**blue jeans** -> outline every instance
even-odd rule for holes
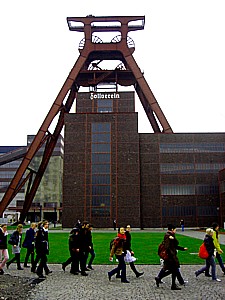
[[[212,280],[216,280],[217,276],[216,278],[216,265],[214,256],[209,256],[206,260],[206,265],[197,271],[197,275],[199,275],[204,272],[207,271],[205,272],[209,271],[210,266],[211,266]]]
[[[90,253],[91,256],[89,261],[88,266],[92,266],[93,261],[95,257],[95,253],[93,248],[92,248],[89,253]]]
[[[108,272],[110,276],[113,276],[115,274],[119,274],[121,270],[121,281],[125,281],[126,279],[126,265],[124,259],[124,255],[116,255],[116,259],[117,258],[119,262],[118,266],[109,272]]]

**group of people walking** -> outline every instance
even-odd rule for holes
[[[22,241],[23,224],[18,224],[16,229],[11,235],[8,242],[12,247],[12,254],[14,255],[9,261],[9,256],[7,244],[7,238],[8,234],[7,229],[7,224],[3,224],[0,228],[0,275],[5,274],[3,269],[6,265],[7,269],[13,262],[17,262],[17,269],[22,270],[25,268],[29,268],[28,263],[29,257],[31,257],[31,271],[37,274],[40,279],[46,278],[43,274],[43,269],[47,275],[53,272],[49,269],[47,265],[47,255],[49,254],[48,227],[49,223],[46,220],[37,224],[32,222],[30,228],[26,232],[25,238],[23,242]],[[22,268],[21,263],[20,255],[22,247],[26,249],[26,254],[24,262],[24,268]],[[35,250],[36,252],[36,258],[35,255]]]
[[[167,253],[167,258],[163,262],[163,266],[158,274],[155,278],[156,284],[158,288],[160,284],[164,282],[161,279],[171,274],[172,276],[172,281],[171,290],[179,290],[181,289],[176,283],[176,279],[181,286],[186,284],[189,281],[185,281],[182,276],[180,270],[180,265],[179,260],[177,254],[177,250],[185,251],[189,248],[179,246],[179,243],[175,236],[176,230],[176,226],[172,224],[169,224],[167,233],[165,234],[163,242]],[[212,278],[213,281],[218,282],[222,282],[216,275],[216,265],[215,258],[217,258],[222,271],[225,276],[225,267],[223,263],[221,255],[223,252],[220,246],[219,241],[219,223],[213,223],[211,228],[207,228],[205,237],[204,242],[208,255],[206,259],[206,265],[195,272],[196,277],[203,273],[208,277]],[[211,268],[211,275],[210,272],[210,266]]]
[[[31,223],[30,227],[26,232],[24,241],[22,243],[22,237],[23,225],[20,223],[7,241],[8,232],[6,223],[0,226],[0,275],[4,274],[4,267],[10,268],[11,263],[16,262],[18,270],[23,270],[20,259],[21,246],[27,249],[23,267],[25,268],[30,267],[28,264],[29,257],[31,261],[31,271],[37,274],[40,279],[44,279],[48,274],[52,273],[47,264],[47,257],[49,253],[48,229],[49,223],[47,220],[37,223]],[[70,256],[66,261],[62,263],[62,268],[65,272],[67,266],[70,265],[70,273],[74,275],[81,274],[83,277],[88,275],[87,271],[93,270],[92,264],[95,257],[95,253],[92,238],[92,233],[93,225],[86,221],[82,223],[78,221],[74,228],[70,231],[68,242]],[[137,278],[143,275],[144,272],[138,272],[134,263],[136,259],[131,244],[131,225],[125,227],[120,227],[116,236],[113,240],[111,244],[109,261],[113,261],[114,255],[118,262],[117,266],[108,272],[108,276],[109,282],[114,275],[121,280],[122,283],[129,283],[126,274],[126,264],[128,263]],[[172,279],[171,290],[179,290],[181,289],[176,282],[177,280],[181,286],[187,283],[183,278],[180,269],[180,265],[176,250],[187,251],[188,247],[181,247],[176,237],[176,226],[172,224],[168,224],[168,230],[164,236],[163,243],[168,256],[164,259],[162,267],[155,279],[157,288],[163,283],[162,279],[171,274]],[[221,255],[223,252],[220,246],[219,239],[219,224],[213,223],[211,228],[207,228],[204,241],[208,254],[205,266],[195,272],[196,277],[203,273],[214,281],[218,282],[222,281],[216,276],[216,265],[215,258],[217,259],[222,271],[225,276],[225,267],[223,263]],[[9,261],[9,256],[7,242],[12,246],[12,254],[14,255]]]
[[[80,272],[82,276],[88,276],[87,271],[93,270],[92,264],[95,257],[95,252],[93,246],[92,237],[92,233],[93,225],[86,221],[82,223],[78,221],[75,227],[71,231],[69,237],[69,248],[70,256],[66,261],[62,263],[62,268],[65,272],[66,267],[70,264],[70,273],[77,276]],[[89,254],[91,256],[88,263],[87,262]]]

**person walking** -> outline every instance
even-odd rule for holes
[[[81,274],[83,276],[88,276],[88,274],[84,271],[88,271],[87,267],[86,269],[88,255],[91,248],[91,240],[90,238],[91,234],[89,230],[89,223],[88,221],[84,221],[81,228],[80,233],[80,240],[79,247],[80,245],[79,252],[79,258],[80,262]]]
[[[94,249],[93,243],[92,236],[93,225],[91,224],[89,224],[89,229],[88,227],[89,233],[90,237],[89,235],[90,243],[89,241],[90,247],[89,253],[91,256],[88,262],[87,269],[90,270],[94,270],[94,267],[93,269],[92,264],[94,260],[96,255]]]
[[[182,231],[183,233],[184,229],[184,221],[185,220],[181,219],[180,223]]]
[[[130,232],[131,230],[131,226],[127,224],[125,232],[126,239],[125,246],[126,254],[125,258],[125,262],[129,263],[130,266],[132,270],[136,276],[137,278],[143,275],[145,273],[143,272],[138,272],[135,266],[134,261],[136,261],[136,258],[134,256],[134,252],[131,248],[131,236]],[[118,274],[117,272],[117,278],[121,277],[120,276],[119,272]]]
[[[48,275],[53,272],[49,270],[49,269],[47,265],[47,256],[49,252],[48,229],[49,223],[47,220],[43,221],[42,225],[40,224],[36,234],[35,241],[35,245],[36,253],[37,255],[33,266],[32,267],[32,271],[36,269],[36,265],[39,260],[40,260],[36,273],[40,279],[44,279],[46,278],[43,274],[43,269],[45,270],[45,274]]]
[[[119,261],[118,266],[109,272],[108,273],[108,278],[110,282],[112,276],[115,274],[119,274],[121,270],[121,282],[124,283],[129,283],[129,282],[126,277],[126,264],[124,258],[125,254],[126,256],[126,251],[125,247],[126,237],[124,227],[120,227],[118,231],[118,235],[117,236],[110,252],[110,256],[109,260],[112,261],[113,261],[113,257],[115,253],[116,259]]]
[[[177,256],[177,250],[185,251],[189,248],[179,246],[179,243],[175,236],[176,230],[176,226],[172,224],[168,224],[168,230],[164,237],[164,242],[165,246],[168,256],[168,258],[164,260],[163,267],[160,271],[158,275],[155,279],[157,287],[159,287],[159,283],[162,283],[162,278],[167,276],[172,273],[172,282],[171,289],[174,290],[180,290],[181,288],[176,285],[176,279],[178,279],[179,283],[184,286],[185,282],[181,275],[180,270],[180,265],[179,260]]]
[[[10,260],[6,262],[7,269],[9,268],[10,264],[14,262],[15,260],[17,263],[17,269],[19,270],[23,270],[22,266],[21,268],[20,259],[21,243],[22,237],[23,225],[19,223],[16,229],[12,234],[9,239],[8,243],[12,245],[12,254],[14,254],[14,257]]]
[[[207,259],[206,260],[206,265],[200,269],[196,271],[195,272],[195,276],[197,277],[201,274],[208,271],[211,265],[211,271],[212,275],[209,275],[207,276],[210,277],[212,276],[212,280],[217,282],[221,282],[221,281],[216,275],[216,265],[214,255],[214,248],[213,235],[213,229],[209,228],[206,229],[206,234],[204,239],[204,243],[207,251],[209,255]]]
[[[35,231],[37,224],[35,223],[31,223],[30,227],[26,232],[25,238],[22,244],[22,247],[27,249],[27,250],[24,262],[24,267],[27,268],[31,266],[28,266],[28,260],[31,255],[31,263],[33,266],[34,262],[34,247]]]
[[[116,219],[113,219],[113,229],[116,230]]]
[[[80,239],[80,234],[79,236],[80,229],[76,227],[75,227],[70,231],[69,238],[69,242],[68,240],[70,256],[66,261],[62,263],[62,268],[65,273],[66,267],[70,264],[71,264],[71,268],[70,272],[71,274],[78,275],[79,273],[79,257]]]
[[[216,258],[219,264],[221,269],[225,276],[225,268],[224,264],[222,260],[221,253],[222,255],[223,251],[220,246],[219,239],[219,224],[215,222],[212,224],[213,230],[213,240],[216,251]]]
[[[9,258],[9,256],[7,246],[7,237],[8,233],[7,230],[7,226],[6,224],[2,224],[0,227],[0,275],[2,275],[4,274],[4,270],[3,269],[6,263]]]

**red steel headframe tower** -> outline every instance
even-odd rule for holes
[[[135,49],[133,40],[128,36],[128,32],[144,29],[145,16],[137,16],[95,17],[91,15],[86,17],[68,17],[67,21],[70,31],[84,32],[84,36],[79,45],[79,49],[80,55],[77,60],[55,100],[34,139],[27,151],[0,204],[0,217],[4,211],[22,187],[28,181],[24,204],[20,217],[20,222],[24,222],[37,190],[64,124],[64,114],[69,112],[73,103],[76,98],[80,86],[96,88],[100,84],[104,83],[108,84],[112,83],[124,86],[133,86],[142,104],[154,132],[172,133],[173,132],[136,62],[132,55]],[[37,171],[30,169],[29,164],[37,152],[45,143],[45,148],[42,160]],[[102,69],[97,65],[104,60],[111,61],[119,60],[121,62],[114,70]],[[99,32],[120,32],[109,42],[105,43],[95,34]],[[58,116],[58,120],[53,133],[50,133],[49,128],[52,122]],[[23,177],[24,173],[27,176]]]

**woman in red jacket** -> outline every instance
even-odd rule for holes
[[[126,264],[124,258],[124,257],[126,254],[125,245],[126,241],[126,237],[124,228],[122,227],[120,227],[118,231],[118,234],[112,247],[110,254],[110,261],[113,261],[113,257],[115,253],[116,258],[119,262],[118,266],[109,272],[108,273],[108,277],[110,281],[111,279],[111,278],[114,274],[118,274],[121,270],[121,282],[124,283],[129,283],[129,282],[126,278]]]

